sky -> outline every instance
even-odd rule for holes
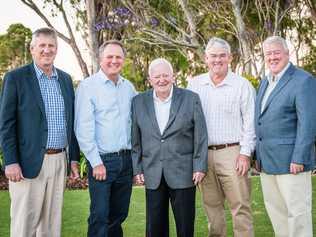
[[[19,0],[1,0],[0,17],[0,34],[5,34],[7,29],[11,24],[20,23],[29,28],[33,31],[38,28],[47,26],[43,20],[33,12],[30,8],[25,5]],[[83,79],[81,71],[74,54],[69,46],[60,39],[58,39],[58,52],[55,61],[55,66],[65,71],[71,75],[75,80],[79,80]],[[64,29],[62,24],[56,20],[53,20],[55,27],[59,29]]]

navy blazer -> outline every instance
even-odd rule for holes
[[[15,163],[20,164],[24,178],[32,178],[37,177],[41,169],[46,147],[48,136],[48,126],[45,113],[45,109],[40,90],[39,84],[34,67],[32,63],[9,72],[5,75],[3,85],[1,97],[0,120],[0,139],[4,157],[4,164],[9,165]],[[62,94],[64,101],[66,117],[68,148],[68,156],[70,161],[75,161],[79,160],[79,149],[77,141],[74,134],[73,124],[74,118],[74,92],[71,77],[66,73],[57,69],[58,78]]]
[[[257,96],[255,114],[255,126],[257,139],[256,146],[256,158],[263,171],[269,174],[286,174],[290,173],[290,163],[304,164],[304,171],[308,171],[314,168],[315,162],[315,152],[314,143],[316,131],[316,79],[310,74],[296,67],[291,64],[279,81],[267,100],[265,107],[261,114],[261,106],[263,97],[269,83],[266,78],[261,81]]]

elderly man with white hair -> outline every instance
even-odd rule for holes
[[[265,63],[269,70],[268,75],[261,81],[256,102],[255,125],[257,138],[256,149],[256,154],[258,167],[261,172],[261,182],[265,205],[273,226],[276,237],[312,237],[312,195],[311,172],[315,164],[315,150],[314,145],[316,125],[316,106],[315,102],[316,82],[315,78],[305,71],[294,66],[289,60],[289,50],[285,40],[278,36],[273,36],[266,39],[263,44]]]
[[[202,104],[203,111],[205,116],[208,134],[208,171],[206,176],[200,186],[204,208],[208,218],[209,236],[219,236],[223,237],[227,236],[226,229],[224,206],[225,198],[232,213],[233,224],[233,232],[235,237],[250,237],[254,236],[253,221],[251,210],[251,200],[250,196],[251,190],[248,172],[250,165],[250,158],[255,146],[254,117],[255,99],[255,91],[251,84],[244,78],[235,74],[230,70],[229,65],[232,59],[230,46],[225,40],[213,37],[209,41],[205,50],[205,61],[208,67],[209,71],[193,78],[189,81],[188,88],[193,91],[199,94]]]
[[[172,66],[166,59],[158,58],[151,62],[149,69],[149,81],[153,89],[134,97],[132,104],[132,148],[133,170],[137,184],[145,184],[146,190],[146,237],[169,237],[169,199],[174,215],[178,237],[194,237],[195,203],[195,185],[201,182],[207,169],[207,136],[205,120],[203,114],[200,100],[198,95],[188,90],[178,88],[174,85],[174,78]]]

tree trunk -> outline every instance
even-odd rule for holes
[[[247,35],[245,24],[242,17],[240,5],[241,4],[240,0],[231,0],[233,12],[235,17],[237,30],[238,30],[237,35],[237,36],[239,40],[239,45],[241,52],[243,64],[243,70],[246,74],[251,75],[252,73],[252,57],[250,43],[248,38]]]
[[[98,49],[99,45],[98,40],[98,33],[96,27],[95,29],[96,21],[96,12],[95,1],[93,0],[90,0],[86,1],[87,18],[88,30],[88,35],[89,53],[91,58],[92,70],[91,75],[99,70]]]

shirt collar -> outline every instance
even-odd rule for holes
[[[162,103],[166,103],[170,102],[171,98],[172,100],[173,91],[173,87],[172,85],[169,96],[163,101],[159,98],[158,97],[156,94],[155,90],[153,90],[153,97],[154,101],[160,102]]]
[[[271,73],[270,71],[267,77],[269,83],[278,82],[284,74],[289,67],[290,66],[290,62],[288,62],[288,63],[281,72],[279,72],[275,77],[274,75],[274,79],[273,81],[273,77]]]
[[[210,84],[214,87],[216,87],[226,85],[233,85],[234,81],[233,73],[232,73],[231,69],[228,69],[227,75],[225,77],[222,82],[215,86],[212,80],[211,81],[212,76],[210,72],[205,74],[207,75],[203,78],[202,83],[205,84]]]
[[[98,75],[99,73],[100,77],[97,78],[103,79],[101,80],[106,82],[104,83],[112,83],[114,84],[112,80],[110,80],[107,76],[102,70],[103,69],[99,69]],[[117,83],[117,85],[119,85],[124,82],[124,80],[122,76],[120,75],[119,75]]]
[[[45,78],[54,79],[54,80],[58,79],[58,76],[56,68],[53,65],[52,76],[51,74],[50,78],[43,72],[43,70],[38,67],[35,62],[33,63],[36,74],[36,75],[38,79]]]

